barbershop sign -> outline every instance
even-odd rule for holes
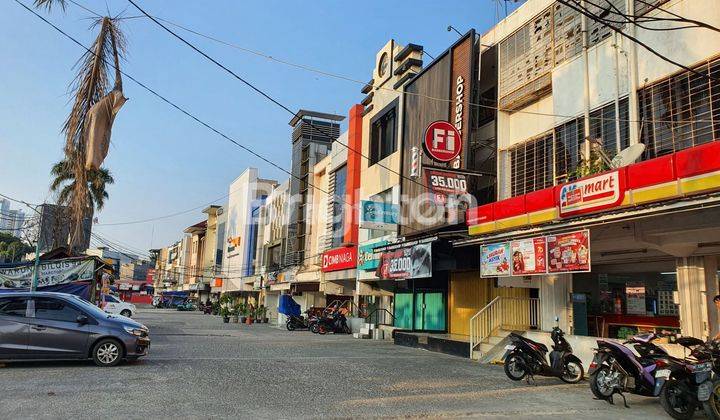
[[[576,182],[565,184],[558,190],[558,195],[559,211],[560,217],[566,217],[578,215],[618,206],[623,202],[625,191],[625,185],[624,172],[616,170],[609,172],[582,179]]]

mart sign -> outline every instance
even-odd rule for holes
[[[560,217],[567,217],[587,213],[618,206],[622,203],[625,195],[625,184],[624,171],[616,170],[590,177],[585,178],[578,181],[562,185],[558,190],[558,195],[559,211]]]

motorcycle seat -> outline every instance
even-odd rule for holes
[[[542,343],[536,342],[528,338],[513,333],[513,336],[534,346],[545,352],[548,352],[548,349],[546,345]]]

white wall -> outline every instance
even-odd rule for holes
[[[637,37],[661,54],[684,65],[690,66],[710,57],[720,54],[720,33],[705,29],[686,29],[671,31],[651,31],[637,27]],[[698,20],[716,26],[720,26],[720,5],[717,0],[674,0],[661,7],[667,10],[676,13],[686,18]],[[659,58],[638,45],[638,80],[640,88],[646,80],[649,84],[670,74],[680,71],[678,67]],[[677,23],[667,22],[647,23],[645,26],[657,28],[666,28],[670,26],[678,26]],[[655,12],[650,15],[667,16],[661,12]]]
[[[590,110],[615,100],[619,84],[619,96],[628,95],[628,60],[626,55],[620,52],[618,58],[616,67],[616,51],[626,51],[621,42],[616,50],[615,41],[612,37],[589,49],[588,55],[590,98]],[[562,115],[555,118],[554,125],[559,125],[569,119],[561,116],[577,117],[583,114],[585,105],[584,93],[584,68],[582,54],[562,64],[554,69],[552,74],[553,94],[553,114]]]

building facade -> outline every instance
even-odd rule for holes
[[[526,3],[482,37],[481,43],[497,49],[498,93],[497,138],[498,202],[470,209],[467,222],[472,239],[454,242],[456,247],[480,246],[489,279],[497,278],[498,284],[531,289],[527,310],[526,328],[551,329],[556,315],[562,328],[577,335],[621,338],[639,331],[676,328],[684,335],[707,337],[717,333],[717,313],[711,300],[718,292],[718,215],[712,204],[720,185],[715,100],[718,84],[713,75],[720,69],[720,35],[711,31],[666,30],[677,24],[662,20],[647,29],[627,24],[616,27],[693,71],[683,70],[621,36],[612,29],[550,0]],[[714,25],[720,24],[720,11],[709,1],[617,1],[612,2],[622,13],[656,16],[671,12]],[[498,256],[509,264],[497,266]],[[480,332],[475,341],[488,339]]]

